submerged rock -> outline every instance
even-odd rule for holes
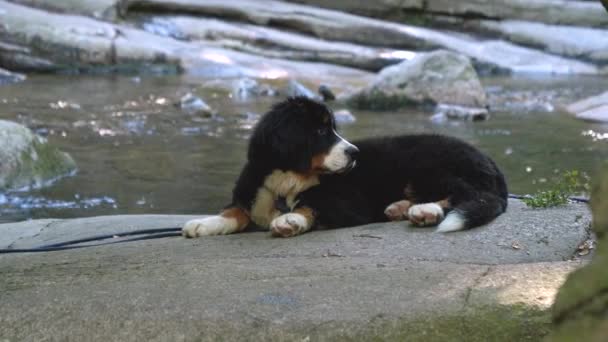
[[[301,96],[317,100],[321,100],[321,97],[305,86],[297,81],[292,79],[290,79],[287,84],[286,89],[286,93],[287,97],[296,97]]]
[[[6,190],[30,187],[41,187],[59,178],[70,174],[76,170],[76,164],[69,154],[60,151],[47,143],[46,139],[35,134],[26,127],[10,121],[0,120],[0,190]]]
[[[439,121],[443,118],[450,119],[456,119],[470,121],[482,121],[488,119],[489,115],[488,110],[484,108],[478,108],[461,106],[455,105],[439,104],[436,108],[433,120]]]
[[[191,93],[188,93],[181,97],[179,103],[175,104],[180,108],[187,113],[192,114],[200,115],[209,117],[215,115],[215,111],[201,98]]]
[[[419,55],[413,59],[384,69],[379,73],[372,84],[344,98],[348,103],[358,108],[377,109],[392,109],[412,105],[435,104],[439,103],[479,108],[486,106],[486,94],[470,61],[466,56],[443,50]]]
[[[278,95],[278,91],[271,86],[267,84],[261,84],[257,81],[253,79],[249,78],[242,78],[234,82],[234,86],[233,93],[234,97],[241,100],[246,100],[262,96],[274,96]]]
[[[15,83],[22,81],[26,79],[26,76],[22,74],[17,73],[13,73],[7,70],[0,68],[0,85],[3,85]]]
[[[601,94],[587,98],[571,104],[566,107],[566,110],[580,119],[589,121],[608,122],[608,92],[606,92]]]

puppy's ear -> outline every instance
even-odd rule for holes
[[[299,172],[306,172],[310,169],[312,156],[310,144],[310,137],[304,136],[299,128],[294,125],[288,125],[276,131],[271,136],[271,145],[276,164],[279,167],[283,169]]]

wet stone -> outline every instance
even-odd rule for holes
[[[10,72],[10,71],[0,68],[0,86],[15,83],[26,80],[26,76],[22,74]]]
[[[203,99],[191,93],[188,93],[181,97],[179,103],[177,104],[179,108],[188,113],[193,115],[214,116],[215,112]]]
[[[302,84],[295,80],[291,79],[288,83],[286,89],[286,93],[287,97],[300,97],[300,96],[309,98],[317,100],[321,100],[321,97]]]

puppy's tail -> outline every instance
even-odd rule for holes
[[[473,228],[488,223],[501,214],[504,213],[507,207],[507,195],[505,194],[504,198],[489,192],[480,192],[477,198],[459,203],[455,204],[453,210],[449,212],[443,221],[438,225],[437,232],[445,233]]]

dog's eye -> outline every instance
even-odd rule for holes
[[[317,130],[317,134],[321,136],[323,136],[327,134],[328,133],[328,129],[326,128],[321,128]]]

